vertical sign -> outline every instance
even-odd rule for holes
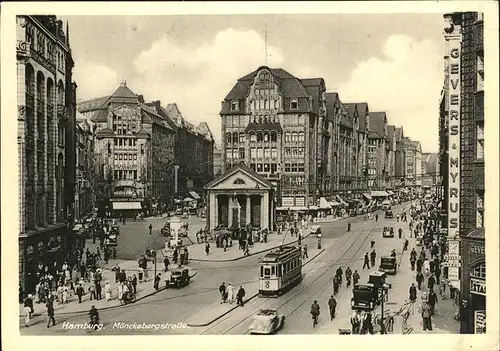
[[[477,334],[485,334],[486,332],[486,315],[485,310],[476,310],[478,311],[474,311],[474,333]]]
[[[445,15],[445,19],[449,21],[445,27],[445,37],[447,46],[446,59],[448,62],[446,75],[448,76],[447,85],[447,89],[449,96],[447,109],[448,113],[448,203],[448,223],[447,223],[449,248],[448,255],[460,255],[459,245],[461,244],[453,239],[458,239],[460,226],[460,148],[461,142],[460,138],[461,104],[461,35],[460,20],[453,15],[449,16]],[[452,284],[459,288],[459,267],[450,263],[448,270],[448,276]]]

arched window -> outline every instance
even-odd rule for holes
[[[298,141],[300,142],[304,142],[305,140],[304,136],[305,136],[304,132],[299,132],[298,135]]]
[[[250,133],[250,142],[256,142],[256,137],[255,133]]]
[[[35,88],[36,84],[35,79],[35,75],[33,67],[29,64],[27,64],[25,70],[25,80],[26,92],[29,94],[34,95],[35,93]]]
[[[231,133],[226,133],[226,144],[231,144]]]
[[[236,132],[234,132],[232,136],[232,138],[233,144],[237,144],[239,139],[238,138],[238,133]]]
[[[45,78],[42,72],[40,70],[37,74],[36,86],[37,94],[37,99],[39,99],[45,101]]]
[[[288,143],[291,141],[291,134],[290,132],[286,132],[285,135],[285,142]]]
[[[244,144],[245,142],[245,135],[244,133],[240,133],[239,136],[239,142],[240,144]]]
[[[298,101],[295,99],[293,99],[290,103],[290,109],[294,110],[298,109]]]
[[[271,131],[271,142],[277,142],[277,132],[273,131],[272,133]]]
[[[257,132],[257,142],[262,142],[263,139],[262,134],[261,132]]]
[[[292,135],[291,142],[294,143],[298,142],[298,136],[297,132],[292,132]]]
[[[57,88],[57,104],[60,105],[65,105],[65,96],[64,85],[62,81],[60,80],[59,80]]]
[[[53,105],[54,103],[55,94],[54,89],[54,83],[50,77],[47,81],[47,104],[49,105]]]
[[[269,140],[269,133],[267,132],[266,131],[263,135],[263,140],[264,142],[268,142]]]

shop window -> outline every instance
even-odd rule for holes
[[[482,121],[476,123],[476,136],[477,142],[476,149],[477,147],[476,153],[477,159],[484,159],[484,122]]]
[[[478,191],[476,195],[476,228],[484,228],[484,191]]]
[[[471,276],[475,278],[486,279],[486,268],[485,264],[480,264],[472,269]]]

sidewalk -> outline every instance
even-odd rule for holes
[[[204,327],[209,325],[238,308],[236,304],[236,300],[232,303],[221,303],[219,293],[218,291],[214,293],[214,303],[204,308],[198,313],[190,317],[186,322],[187,325],[191,327]],[[240,285],[244,288],[246,295],[244,302],[246,304],[258,296],[259,282],[258,276],[256,274],[256,279],[252,281],[233,287],[234,294],[236,295]],[[307,259],[303,260],[303,266],[307,264],[322,253],[325,249],[320,250],[314,250]]]

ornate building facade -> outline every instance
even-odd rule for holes
[[[395,185],[395,166],[396,166],[395,162],[396,142],[395,133],[395,129],[396,129],[394,125],[389,125],[387,131],[387,145],[386,149],[387,171],[388,178],[386,184],[387,189],[394,189]]]
[[[73,216],[74,189],[75,177],[74,168],[75,102],[76,86],[72,81],[73,62],[70,48],[68,26],[65,33],[63,29],[63,23],[54,16],[18,16],[16,33],[17,37],[17,77],[18,131],[19,183],[19,229],[19,275],[21,287],[26,291],[33,292],[36,284],[37,265],[40,263],[52,266],[54,262],[62,262],[68,249],[72,242],[69,229]]]
[[[422,186],[422,154],[421,145],[419,141],[414,141],[407,137],[405,137],[404,142],[405,166],[404,165],[405,173],[405,183],[406,187],[410,187],[416,189]]]
[[[387,117],[385,112],[371,112],[370,111],[368,121],[368,183],[369,188],[373,190],[382,189],[386,188],[387,174],[387,127]]]
[[[405,183],[405,167],[404,169],[405,162],[405,158],[404,135],[404,131],[403,127],[395,128],[394,136],[396,145],[394,160],[395,158],[395,175],[394,186],[397,188],[402,188]]]
[[[243,161],[258,174],[264,177],[280,188],[281,199],[275,199],[286,207],[314,205],[317,197],[331,188],[330,167],[329,158],[332,154],[332,130],[333,126],[326,113],[325,83],[323,79],[299,79],[282,69],[271,69],[267,67],[261,67],[255,71],[239,79],[222,103],[221,117],[223,160],[224,171]]]
[[[95,170],[94,137],[92,127],[88,121],[81,115],[77,116],[76,137],[76,170],[75,199],[74,208],[75,206],[75,222],[92,212],[96,200],[95,195],[95,183],[96,175]]]

